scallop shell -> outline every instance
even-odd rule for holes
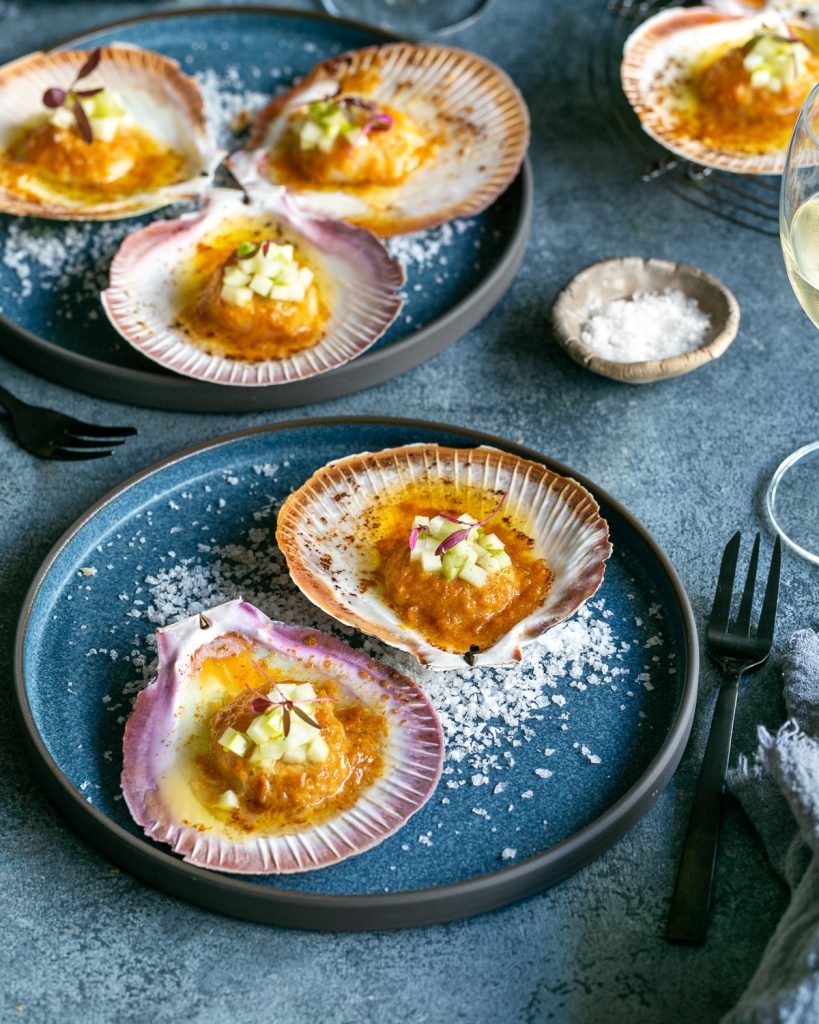
[[[370,511],[389,504],[391,496],[412,482],[454,480],[459,487],[480,492],[507,492],[505,512],[528,524],[536,555],[544,558],[554,577],[544,603],[491,646],[468,659],[474,665],[507,665],[521,659],[523,646],[571,615],[596,592],[603,579],[605,563],[611,552],[607,526],[592,495],[576,481],[557,475],[543,465],[491,448],[460,449],[421,444],[350,456],[324,466],[286,500],[278,516],[277,539],[294,582],[313,603],[333,617],[415,656],[423,664],[434,669],[455,669],[464,667],[464,656],[436,648],[419,633],[402,623],[375,587],[366,585],[373,566],[373,550],[358,526]]]
[[[310,628],[274,622],[250,604],[237,599],[157,631],[159,668],[156,680],[140,693],[126,725],[123,746],[122,790],[131,815],[151,839],[168,844],[188,862],[202,867],[243,874],[280,874],[322,868],[370,849],[397,831],[431,796],[441,775],[444,739],[436,713],[427,699],[410,679],[352,649],[340,641]],[[383,752],[385,771],[349,808],[329,820],[283,834],[239,831],[215,817],[195,799],[186,783],[179,784],[178,757],[189,737],[202,694],[197,685],[197,669],[203,657],[234,653],[236,634],[272,654],[296,674],[318,672],[366,703],[378,706],[387,717],[388,733]]]
[[[626,40],[621,68],[623,90],[647,134],[673,153],[703,166],[745,174],[780,174],[784,168],[787,147],[766,153],[747,153],[718,149],[688,135],[677,114],[680,92],[692,66],[704,53],[722,45],[740,46],[770,23],[770,16],[751,17],[706,7],[679,8],[675,7],[653,16],[637,28]]]
[[[344,75],[376,71],[382,78],[377,87],[365,92],[368,99],[403,110],[440,142],[434,157],[411,173],[404,182],[375,191],[292,186],[316,209],[367,227],[384,236],[418,231],[458,217],[470,217],[484,210],[508,187],[520,168],[529,140],[529,115],[524,99],[508,76],[498,66],[472,53],[440,45],[399,42],[352,51],[319,64],[284,96],[274,98],[256,117],[248,149],[232,154],[227,162],[238,179],[247,184],[270,183],[267,155],[282,137],[288,113],[302,104],[334,96]]]
[[[102,48],[102,59],[94,72],[82,81],[82,88],[106,86],[116,91],[137,122],[159,141],[187,157],[185,176],[180,182],[124,198],[92,203],[46,190],[39,202],[0,186],[0,212],[65,220],[99,220],[124,218],[146,213],[182,199],[196,197],[204,191],[226,152],[217,148],[210,139],[202,96],[194,79],[182,73],[177,62],[160,54],[132,46],[116,45]],[[47,111],[41,99],[48,88],[69,85],[91,51],[63,50],[54,52],[29,54],[0,68],[0,151],[6,150],[25,121]]]
[[[101,294],[104,309],[116,331],[142,354],[176,373],[218,384],[249,386],[284,384],[332,370],[367,350],[391,325],[403,303],[397,292],[404,281],[404,271],[372,234],[354,226],[302,214],[281,188],[256,192],[249,207],[238,190],[216,189],[210,191],[200,211],[174,220],[158,221],[127,237],[111,263],[109,287]],[[179,298],[173,275],[181,257],[195,248],[197,241],[230,215],[247,214],[249,210],[275,215],[296,243],[304,247],[333,281],[332,308],[322,337],[315,345],[284,358],[255,362],[243,361],[209,353],[191,342],[177,321]]]
[[[706,0],[706,6],[734,14],[740,14],[749,17],[762,13],[769,14],[773,13],[785,17],[788,21],[797,22],[814,27],[819,27],[819,3],[815,0],[746,0]]]

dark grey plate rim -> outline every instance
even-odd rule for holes
[[[17,624],[13,663],[15,708],[36,773],[52,800],[90,844],[141,880],[202,907],[239,918],[301,929],[359,931],[423,926],[467,917],[505,906],[557,883],[605,851],[643,816],[668,783],[681,758],[690,733],[696,705],[699,662],[697,630],[690,602],[672,563],[645,527],[612,496],[581,474],[542,453],[488,433],[434,421],[369,415],[302,418],[234,431],[181,450],[134,474],[90,506],[59,538],[42,563],[26,595]],[[687,666],[681,698],[668,734],[644,773],[624,795],[593,821],[557,845],[529,859],[471,879],[435,887],[388,894],[338,895],[296,892],[268,887],[194,867],[126,831],[81,797],[52,758],[36,726],[27,693],[23,649],[31,613],[42,584],[65,546],[103,507],[140,482],[191,456],[250,436],[336,425],[381,425],[450,432],[470,443],[488,444],[540,462],[561,475],[570,475],[618,513],[649,549],[670,582],[683,628]]]
[[[363,354],[334,371],[291,383],[264,387],[236,387],[206,383],[179,376],[122,367],[71,351],[32,332],[0,312],[0,352],[26,368],[66,386],[103,398],[133,405],[164,410],[208,413],[266,411],[322,402],[356,393],[399,375],[432,358],[464,336],[493,309],[511,285],[523,259],[528,241],[533,203],[533,179],[529,156],[504,194],[519,192],[515,220],[507,247],[495,265],[461,301],[423,327],[398,341]],[[108,22],[58,41],[51,50],[74,45],[100,32],[149,21],[215,14],[260,14],[333,23],[364,31],[390,42],[401,37],[358,21],[336,18],[321,12],[308,12],[265,5],[229,5],[149,12]]]

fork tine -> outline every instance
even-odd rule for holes
[[[737,531],[727,544],[723,553],[715,596],[711,614],[708,624],[709,628],[721,632],[725,632],[728,626],[733,586],[741,538],[741,532]]]
[[[774,546],[763,602],[759,623],[757,629],[757,636],[772,641],[773,637],[778,598],[781,562],[781,538],[777,536]]]
[[[68,431],[64,431],[53,440],[53,446],[61,448],[86,449],[99,449],[103,447],[118,446],[125,443],[125,439],[104,438],[86,439],[72,436]]]
[[[131,427],[117,426],[104,426],[92,424],[82,421],[73,419],[66,425],[66,431],[76,435],[95,438],[124,437],[136,436],[138,432],[135,428]]]
[[[94,459],[111,456],[112,452],[108,450],[98,450],[90,451],[86,450],[78,451],[56,448],[52,448],[47,453],[43,453],[41,457],[63,461],[76,461],[90,459]]]
[[[746,636],[750,635],[750,623],[754,596],[761,537],[757,531],[747,572],[745,584],[734,629],[737,634]]]

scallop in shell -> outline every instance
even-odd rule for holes
[[[705,166],[739,173],[774,174],[783,171],[788,143],[798,111],[819,74],[819,33],[804,24],[790,23],[774,11],[751,17],[705,7],[667,9],[644,22],[626,41],[621,69],[622,86],[645,131],[673,153]]]
[[[157,631],[158,677],[139,695],[124,732],[122,790],[132,816],[150,838],[168,844],[188,862],[203,867],[244,874],[285,873],[322,868],[373,847],[401,828],[432,794],[441,774],[444,738],[434,709],[410,679],[314,629],[274,622],[250,604],[236,599]]]
[[[606,524],[592,495],[576,481],[558,475],[540,464],[492,448],[460,449],[422,444],[351,456],[324,466],[286,500],[278,515],[277,538],[294,581],[309,599],[330,615],[412,655],[434,669],[509,664],[521,659],[523,646],[575,612],[599,587],[611,549]],[[473,539],[460,555],[452,531]],[[476,559],[480,573],[471,568],[468,579],[462,566]],[[419,531],[430,531],[425,546],[419,542]],[[434,520],[443,520],[444,534],[437,533]]]
[[[30,54],[0,68],[0,212],[65,220],[102,220],[135,216],[202,193],[224,155],[210,140],[201,94],[195,81],[181,72],[179,64],[161,54],[121,44],[92,51],[68,50]]]
[[[397,292],[404,280],[402,268],[371,233],[344,223],[306,215],[280,188],[255,192],[249,204],[237,190],[215,189],[209,193],[200,211],[176,219],[156,222],[126,238],[111,264],[109,285],[102,295],[103,307],[116,330],[143,355],[178,373],[220,385],[276,385],[301,379],[336,368],[368,349],[391,324],[403,304]]]
[[[352,51],[319,64],[284,96],[274,98],[255,118],[248,148],[228,158],[233,173],[246,184],[282,183],[305,198],[316,209],[366,227],[383,236],[416,231],[482,211],[502,193],[517,174],[528,145],[529,121],[526,104],[510,79],[497,66],[472,53],[440,45],[399,42]]]

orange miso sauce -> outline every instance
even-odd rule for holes
[[[392,497],[388,507],[382,509],[376,546],[380,556],[376,577],[386,602],[396,611],[402,622],[421,633],[430,643],[444,650],[457,653],[486,649],[539,606],[548,592],[552,577],[546,562],[534,552],[534,542],[527,532],[526,524],[515,520],[504,508],[484,526],[485,532],[496,534],[503,542],[513,565],[509,569],[492,572],[481,588],[460,579],[446,580],[441,574],[424,572],[419,561],[410,561],[409,537],[414,516],[444,513],[455,516],[466,513],[480,519],[489,514],[497,504],[499,495],[490,492],[470,491],[439,481],[432,494],[424,487]]]
[[[693,71],[689,87],[691,99],[685,110],[679,113],[681,124],[686,134],[715,149],[748,154],[763,154],[787,148],[796,117],[812,85],[819,77],[819,33],[798,30],[797,35],[809,48],[802,73],[778,93],[766,88],[751,87],[750,74],[743,64],[746,53],[744,47],[723,45],[702,55]]]
[[[223,223],[199,241],[194,252],[177,274],[180,299],[178,325],[191,343],[212,354],[249,362],[281,359],[315,345],[322,339],[329,316],[328,306],[332,301],[332,285],[316,260],[301,243],[295,245],[295,258],[300,265],[306,265],[313,273],[313,279],[302,301],[281,301],[254,296],[246,306],[229,303],[221,299],[222,273],[225,265],[231,261],[240,242],[245,241],[260,243],[268,240],[282,245],[290,242],[278,220],[270,216],[236,217]]]
[[[243,732],[257,714],[250,706],[254,699],[269,692],[272,684],[252,665],[249,652],[204,661],[201,672],[217,677],[224,687],[225,701],[215,710],[211,707],[202,716],[202,726],[193,760],[195,774],[192,784],[197,797],[215,816],[230,823],[242,832],[264,831],[284,833],[298,830],[330,818],[354,804],[360,793],[384,773],[383,750],[388,732],[386,717],[380,710],[351,700],[333,681],[319,676],[311,681],[318,697],[331,698],[314,702],[310,712],[330,750],[324,762],[293,764],[277,761],[272,768],[254,764],[220,746],[218,740],[229,725]],[[239,798],[239,807],[230,811],[217,806],[217,801],[224,790],[232,789]],[[264,667],[277,682],[306,681],[288,679],[283,671]]]
[[[23,131],[8,150],[0,155],[0,183],[17,194],[41,201],[43,189],[71,200],[93,204],[122,199],[181,181],[185,178],[187,162],[184,156],[161,144],[139,127],[121,127],[110,141],[95,139],[88,144],[75,128],[63,128],[45,123]]]

